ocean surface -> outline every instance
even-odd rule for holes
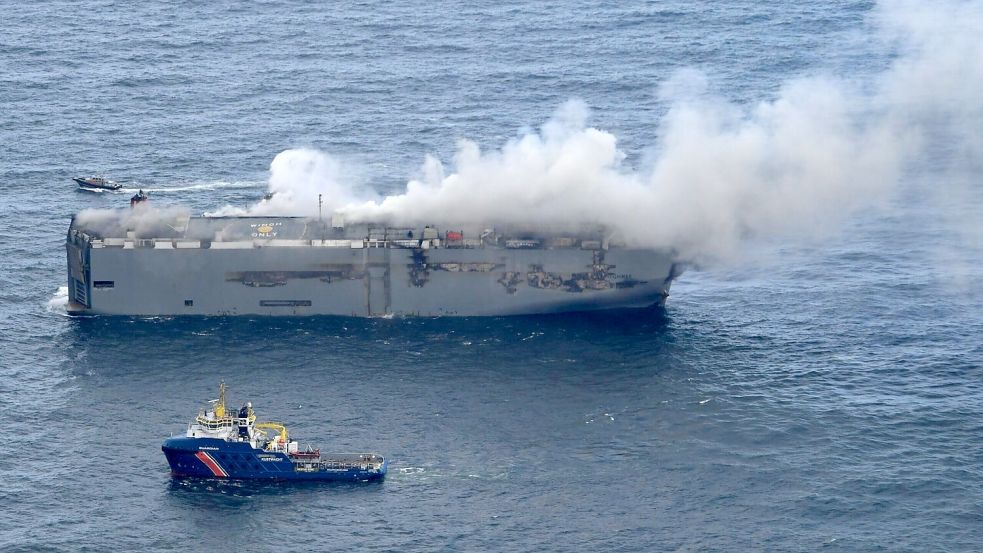
[[[890,42],[871,39],[873,1],[565,2],[210,2],[90,3],[8,1],[0,6],[0,417],[0,550],[7,551],[767,551],[980,551],[983,537],[983,247],[958,224],[982,217],[980,195],[924,194],[924,178],[910,177],[881,203],[847,217],[819,238],[773,236],[750,242],[725,263],[693,266],[675,282],[666,309],[534,317],[454,319],[70,318],[64,313],[66,270],[64,236],[73,212],[124,205],[136,187],[149,190],[156,205],[184,204],[199,212],[253,202],[264,193],[272,158],[287,148],[312,147],[344,159],[354,178],[384,192],[399,191],[429,153],[449,161],[460,138],[492,148],[545,121],[567,99],[579,98],[592,108],[591,124],[617,135],[629,166],[640,166],[658,140],[658,122],[668,108],[658,88],[680,68],[704,70],[714,93],[739,106],[770,99],[790,79],[816,71],[873,76],[897,55]],[[159,444],[185,426],[224,379],[233,405],[250,399],[262,418],[286,421],[295,436],[331,451],[373,451],[391,458],[389,477],[381,484],[293,486],[172,480]],[[129,187],[118,193],[79,193],[70,177],[102,172]]]

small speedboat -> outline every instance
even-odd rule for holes
[[[77,177],[72,179],[78,184],[80,188],[106,190],[118,190],[122,188],[121,184],[115,182],[102,177]]]
[[[144,193],[144,192],[141,188],[136,194],[130,198],[130,204],[131,208],[143,203],[149,201],[148,195]]]

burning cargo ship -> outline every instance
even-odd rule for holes
[[[67,234],[69,313],[77,314],[154,316],[161,315],[333,315],[367,317],[398,316],[489,316],[548,313],[662,305],[680,268],[670,251],[628,248],[611,242],[603,231],[562,234],[486,228],[446,230],[431,226],[410,228],[362,223],[346,224],[337,215],[330,222],[305,217],[193,217],[186,213],[157,212],[152,223],[131,224],[128,213],[120,211],[99,218],[75,216]]]

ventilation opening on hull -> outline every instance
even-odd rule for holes
[[[93,288],[114,288],[116,282],[112,281],[93,281]]]
[[[91,307],[87,298],[87,290],[84,282],[74,279],[73,280],[74,285],[72,291],[75,293],[69,298],[74,300],[77,303],[85,307]]]
[[[258,304],[262,307],[308,307],[312,306],[312,300],[261,300]]]

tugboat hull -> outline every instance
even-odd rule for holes
[[[364,454],[339,454],[321,455],[307,463],[293,462],[288,454],[253,448],[247,442],[230,442],[219,439],[176,437],[165,441],[162,448],[170,466],[172,475],[179,477],[221,478],[247,480],[306,481],[370,481],[383,479],[387,471],[388,461],[376,455]]]

